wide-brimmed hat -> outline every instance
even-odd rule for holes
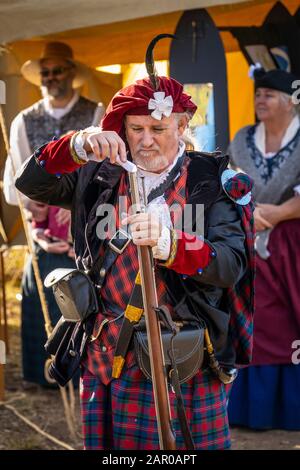
[[[41,60],[50,59],[62,59],[67,61],[73,64],[76,68],[76,73],[75,77],[73,81],[73,87],[77,88],[83,85],[83,83],[87,80],[88,72],[88,67],[78,61],[74,60],[73,56],[73,52],[70,46],[64,43],[58,42],[50,42],[45,44],[44,48],[41,55],[38,59],[29,60],[24,63],[21,68],[21,72],[25,79],[34,85],[41,86],[40,65]]]

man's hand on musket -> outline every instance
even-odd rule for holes
[[[105,158],[109,158],[111,163],[116,163],[117,157],[118,155],[123,163],[127,161],[126,151],[126,147],[124,142],[115,131],[104,131],[98,130],[94,128],[94,130],[87,129],[82,132],[83,144],[83,148],[88,154],[93,153],[96,158],[93,158],[93,160],[100,161],[104,160]]]
[[[122,225],[129,225],[133,242],[135,244],[141,246],[147,245],[151,247],[155,247],[161,234],[162,227],[157,215],[153,213],[141,213],[133,215],[127,217],[122,220]]]

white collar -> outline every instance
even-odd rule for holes
[[[65,107],[61,108],[54,108],[51,104],[49,96],[45,96],[44,99],[44,103],[45,109],[48,114],[55,119],[60,119],[69,112],[79,99],[79,95],[78,91],[74,91],[73,95],[71,99]]]
[[[275,152],[270,152],[266,153],[265,148],[265,140],[266,135],[265,130],[265,125],[262,121],[256,126],[254,138],[256,147],[257,147],[264,157],[269,158],[275,155]],[[288,144],[295,136],[300,126],[299,117],[295,115],[287,128],[285,133],[281,142],[280,148],[282,148]]]

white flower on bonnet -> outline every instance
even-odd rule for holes
[[[173,109],[173,99],[171,95],[165,97],[165,92],[154,92],[153,97],[154,95],[154,99],[150,97],[148,104],[148,108],[149,110],[153,109],[154,110],[151,114],[151,115],[154,119],[161,120],[163,115],[168,118],[171,114]]]
[[[251,64],[249,68],[248,75],[252,80],[254,79],[254,75],[256,70],[263,69],[262,65],[258,62],[254,63],[256,64]]]

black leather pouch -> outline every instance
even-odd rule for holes
[[[179,382],[184,383],[193,377],[199,370],[203,364],[204,354],[204,329],[199,325],[183,324],[179,329],[178,333],[174,336],[173,345],[174,357],[177,365]],[[148,379],[151,379],[151,372],[147,334],[145,330],[140,330],[137,328],[134,335],[134,346],[137,363],[144,374]],[[162,340],[165,362],[168,376],[171,368],[171,360],[169,356],[169,352],[172,346],[171,343],[172,333],[165,328],[161,328]]]
[[[45,287],[52,287],[54,296],[61,312],[65,320],[69,322],[75,322],[87,319],[90,315],[99,311],[98,296],[94,285],[89,276],[83,271],[75,269],[58,268],[49,273],[45,279],[44,283]]]

